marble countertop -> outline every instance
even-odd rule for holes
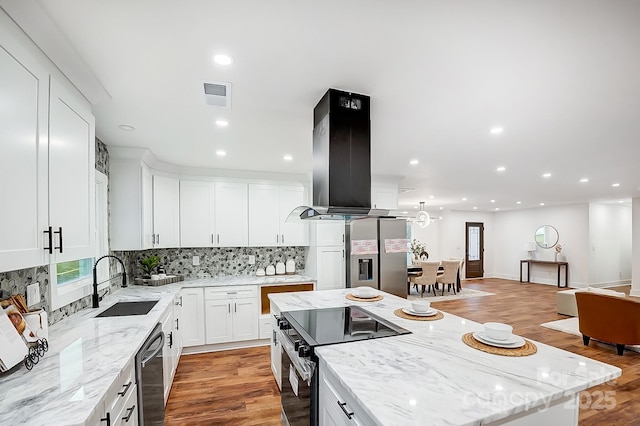
[[[407,300],[388,294],[380,302],[355,302],[345,299],[349,289],[318,292],[312,295],[302,293],[269,294],[273,307],[281,311],[358,305],[412,332],[413,334],[320,347],[315,352],[370,417],[380,425],[422,425],[426,424],[477,425],[495,421],[537,407],[541,408],[561,398],[621,376],[619,368],[536,342],[537,354],[521,357],[498,356],[475,350],[462,342],[461,338],[466,332],[483,330],[481,324],[444,312],[444,318],[436,321],[415,321],[399,318],[392,313],[397,308],[410,306]]]
[[[244,285],[264,285],[316,281],[309,277],[301,275],[279,275],[267,277],[234,276],[187,280],[162,286],[129,286],[106,296],[97,309],[88,308],[74,314],[55,324],[49,328],[49,349],[30,372],[22,365],[0,376],[0,425],[83,425],[124,367],[131,361],[153,329],[168,310],[175,295],[184,287],[202,287]],[[147,315],[103,318],[93,317],[118,301],[160,300]]]

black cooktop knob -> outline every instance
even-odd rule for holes
[[[287,320],[283,319],[280,319],[279,322],[279,326],[280,330],[287,330],[291,327],[290,326]]]
[[[298,355],[301,357],[309,357],[311,354],[311,349],[309,346],[305,345],[301,345],[298,350]]]

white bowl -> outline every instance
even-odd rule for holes
[[[426,301],[415,301],[411,302],[411,308],[413,312],[420,313],[424,313],[428,311],[430,307],[430,302]]]
[[[377,294],[376,290],[371,287],[363,286],[365,287],[358,287],[354,288],[352,293],[357,297],[373,297]]]
[[[488,337],[497,340],[506,340],[510,338],[512,334],[513,327],[509,325],[501,323],[493,322],[484,323],[484,330]]]

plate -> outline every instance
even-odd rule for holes
[[[437,310],[432,308],[426,312],[422,313],[416,312],[412,310],[409,308],[402,308],[403,312],[409,315],[418,316],[433,316],[437,314],[438,312]]]
[[[503,348],[519,348],[525,345],[525,340],[521,337],[516,335],[512,335],[512,338],[504,341],[498,341],[487,337],[485,331],[473,332],[473,337],[480,342],[491,346]]]
[[[374,298],[378,296],[378,294],[362,295],[356,294],[356,292],[352,292],[351,295],[357,298],[365,299],[369,299]]]

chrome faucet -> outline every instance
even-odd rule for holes
[[[101,259],[108,258],[108,257],[116,259],[121,265],[123,270],[122,275],[122,287],[127,287],[126,276],[126,271],[125,266],[122,260],[116,256],[110,255],[106,255],[97,259],[94,265],[93,270],[93,283],[92,308],[99,308],[99,303],[103,298],[98,294],[97,271],[97,266]],[[107,280],[109,281],[114,277],[111,277]]]

